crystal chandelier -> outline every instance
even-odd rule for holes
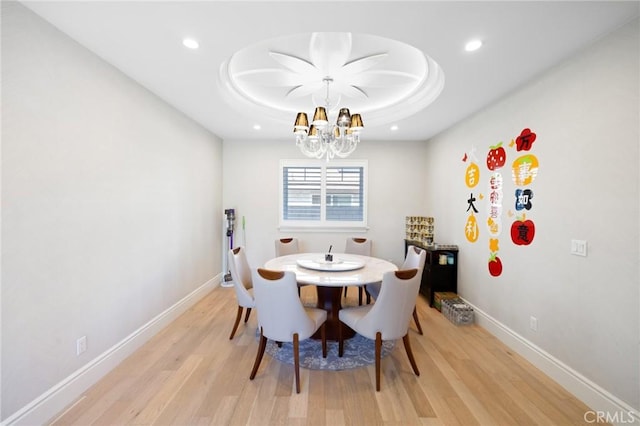
[[[294,126],[294,133],[296,137],[296,144],[306,156],[319,159],[325,157],[328,162],[336,156],[340,158],[345,158],[354,152],[360,140],[360,133],[364,126],[360,114],[351,115],[348,108],[340,108],[335,125],[329,123],[327,113],[330,109],[329,92],[329,85],[334,81],[330,76],[322,79],[326,84],[326,93],[325,106],[316,106],[311,126],[309,126],[307,114],[303,112],[298,112]]]

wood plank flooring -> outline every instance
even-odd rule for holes
[[[413,373],[401,341],[397,342],[391,355],[383,359],[381,391],[375,393],[375,370],[373,366],[337,372],[301,369],[301,393],[296,395],[293,368],[265,355],[255,380],[248,380],[258,345],[256,337],[256,313],[252,312],[249,323],[241,324],[233,341],[228,340],[237,307],[233,288],[218,287],[117,367],[50,423],[57,426],[68,425],[421,425],[563,425],[586,424],[583,415],[590,409],[479,326],[456,327],[420,297],[417,308],[425,335],[420,336],[411,322],[411,345],[421,374],[418,378]],[[314,287],[303,287],[301,297],[306,304],[314,304]],[[357,305],[357,292],[351,292],[344,305]]]

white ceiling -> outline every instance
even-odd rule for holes
[[[399,41],[418,49],[441,65],[445,78],[444,89],[434,102],[412,115],[394,122],[399,128],[395,132],[389,129],[391,123],[367,126],[367,115],[363,114],[365,125],[363,140],[425,140],[489,104],[625,23],[639,16],[640,1],[541,2],[367,1],[320,2],[312,1],[283,2],[263,1],[201,1],[119,2],[101,1],[39,2],[23,1],[22,3],[179,110],[225,140],[266,139],[293,139],[292,128],[296,114],[283,113],[280,119],[236,109],[227,102],[219,77],[221,67],[234,53],[244,48],[288,35],[315,32],[350,32],[378,36]],[[481,38],[485,45],[476,52],[466,53],[463,45],[472,38]],[[181,44],[184,36],[199,40],[200,49],[190,51]],[[261,130],[254,130],[253,124],[260,124]]]

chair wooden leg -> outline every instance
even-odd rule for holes
[[[368,306],[371,302],[371,297],[370,293],[366,290],[366,286],[364,292],[365,290],[366,299],[366,303]]]
[[[381,361],[381,352],[382,344],[381,333],[377,331],[376,335],[375,346],[375,359],[376,381],[376,391],[380,391]]]
[[[414,307],[413,314],[413,318],[418,330],[419,334],[422,335],[423,335],[423,333],[419,319],[416,307]]]
[[[321,332],[322,348],[322,352],[323,358],[326,358],[327,356],[327,350],[326,333],[326,329],[325,324],[324,322],[321,326]]]
[[[252,310],[252,308],[247,308],[246,314],[245,317],[244,322],[247,323],[251,312]]]
[[[358,302],[359,306],[362,306],[363,298],[363,288],[364,287],[360,286],[358,288]]]
[[[243,307],[239,306],[238,307],[237,313],[233,328],[230,335],[229,340],[232,340],[234,336],[242,316]]]
[[[347,294],[348,286],[345,286],[344,289],[344,297],[347,297]]]
[[[293,338],[294,365],[295,371],[296,393],[300,393],[300,384],[299,361],[299,337],[298,333],[294,333]]]
[[[338,330],[338,337],[339,345],[338,352],[338,356],[341,357],[343,356],[344,346],[344,342],[342,330],[342,323],[339,323]]]
[[[412,352],[409,340],[409,334],[407,333],[403,338],[404,345],[410,362],[414,372],[418,377],[420,374]]]
[[[263,334],[261,327],[260,336],[260,340],[258,350],[252,371],[250,376],[250,380],[254,379],[257,372],[265,351],[267,339]]]

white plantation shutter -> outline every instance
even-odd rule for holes
[[[343,228],[366,227],[366,182],[367,162],[362,160],[354,161],[333,161],[329,163],[315,161],[293,160],[282,160],[281,165],[281,205],[280,226],[306,227],[313,228]]]
[[[363,221],[363,167],[328,167],[326,173],[326,221]]]
[[[284,220],[321,220],[321,205],[320,201],[321,193],[321,167],[294,167],[283,167],[283,204]]]

